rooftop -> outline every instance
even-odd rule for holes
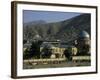
[[[90,37],[88,33],[86,31],[82,31],[81,33],[80,31],[79,37],[82,38],[89,38]]]

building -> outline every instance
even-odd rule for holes
[[[44,48],[47,49],[49,50],[47,51],[51,51],[51,55],[50,56],[48,52],[46,55],[48,54],[49,56],[49,58],[65,58],[66,57],[64,53],[66,49],[68,52],[66,53],[70,53],[72,55],[76,55],[77,53],[77,48],[75,46],[71,46],[61,43],[58,41],[46,41],[48,42],[43,42],[41,46],[40,45],[40,50],[41,54],[46,54],[44,52]]]
[[[76,55],[77,53],[77,48],[73,45],[67,45],[67,42],[62,42],[59,40],[48,41],[44,40],[44,42],[41,37],[42,36],[39,36],[38,34],[33,37],[33,41],[36,45],[40,46],[38,48],[39,51],[36,51],[40,53],[40,58],[64,58],[68,56],[65,56],[65,54],[70,54],[72,57],[72,55]],[[31,42],[31,44],[27,43],[25,44],[24,45],[24,49],[23,47],[24,51],[23,49],[24,52],[27,48],[30,52],[32,44]],[[35,45],[34,45],[32,49],[34,50],[35,47],[36,49]],[[34,51],[33,52],[34,54]],[[66,50],[66,53],[65,52]]]
[[[91,43],[90,39],[90,35],[85,31],[83,31],[79,33],[77,41],[78,54],[79,55],[86,55],[90,54],[90,41]]]

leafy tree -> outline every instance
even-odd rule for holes
[[[30,57],[39,58],[40,58],[40,46],[42,42],[43,41],[33,41],[30,49]]]
[[[90,46],[88,45],[84,45],[81,50],[80,56],[81,55],[88,55]]]
[[[70,60],[72,59],[72,55],[71,50],[70,48],[66,49],[65,48],[64,54],[67,59]]]
[[[24,51],[23,58],[23,59],[27,59],[30,58],[29,53],[29,49],[28,48]]]
[[[45,45],[45,46],[42,50],[42,54],[41,54],[43,58],[50,58],[50,57],[52,54],[52,50],[49,45]]]

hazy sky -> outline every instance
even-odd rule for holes
[[[38,11],[28,10],[24,10],[23,13],[23,17],[24,23],[31,22],[32,21],[43,20],[47,22],[56,22],[65,20],[71,18],[75,16],[77,16],[81,14],[83,13],[81,13],[67,12],[61,12],[47,11]]]

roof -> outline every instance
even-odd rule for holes
[[[53,47],[65,48],[71,47],[71,48],[76,46],[70,45],[63,44],[57,45],[55,45],[49,42],[43,42],[40,47],[45,47],[49,49],[55,48]]]
[[[81,31],[79,35],[79,38],[89,38],[89,34],[85,31]]]
[[[53,45],[52,44],[43,42],[40,47],[47,47],[45,48],[51,49],[55,46]]]

